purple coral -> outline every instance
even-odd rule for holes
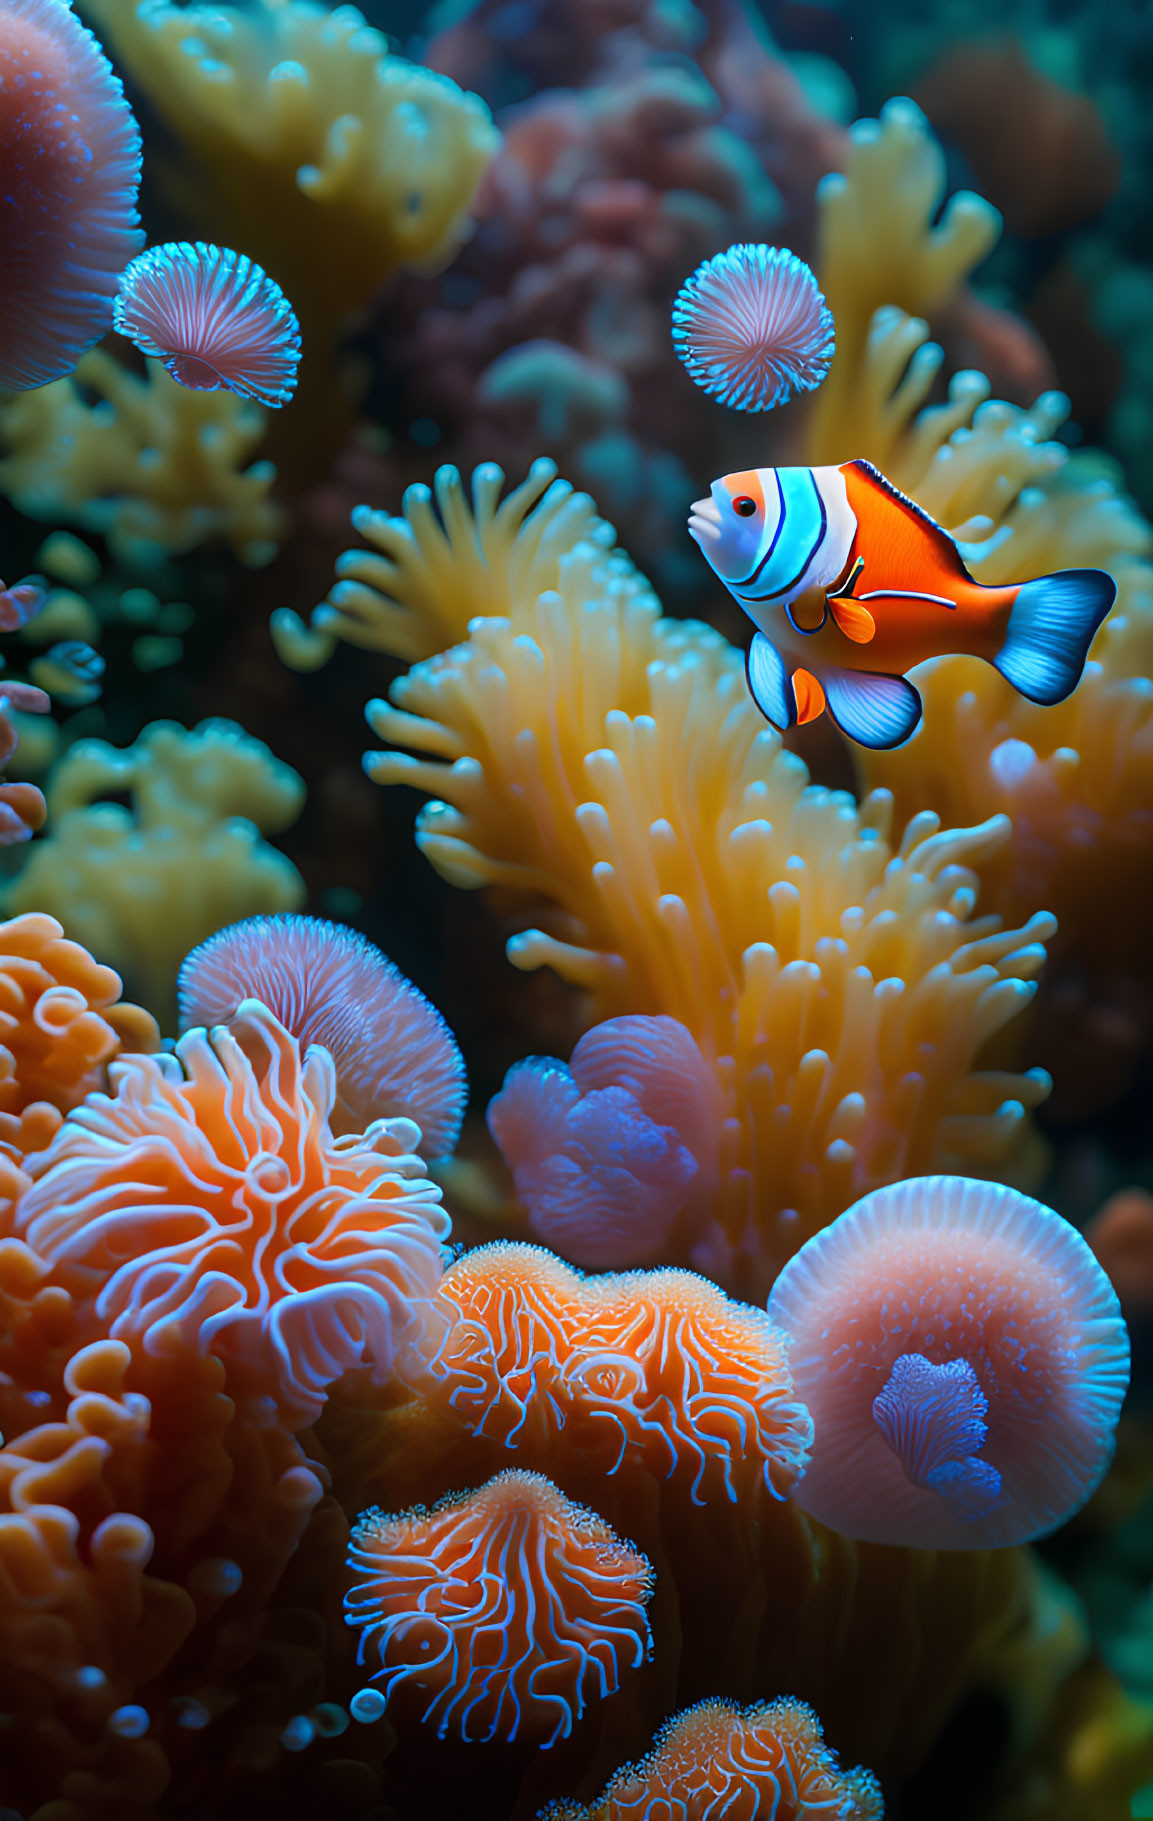
[[[713,1177],[716,1141],[715,1089],[693,1037],[674,1019],[663,1017],[619,1017],[595,1027],[578,1043],[569,1066],[550,1058],[531,1058],[515,1066],[488,1111],[489,1125],[509,1164],[534,1234],[577,1264],[594,1270],[652,1263],[669,1254],[671,1237],[694,1189],[699,1193]]]

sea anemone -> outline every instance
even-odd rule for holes
[[[587,1808],[565,1802],[544,1810],[543,1821],[647,1821],[751,1821],[880,1821],[884,1811],[880,1785],[868,1770],[841,1771],[835,1754],[824,1745],[820,1723],[811,1706],[786,1698],[743,1709],[727,1700],[705,1700],[674,1716],[656,1737],[651,1755],[616,1772],[600,1799]]]
[[[534,1464],[554,1464],[561,1455],[611,1476],[625,1464],[684,1484],[693,1502],[732,1501],[758,1479],[777,1497],[784,1497],[804,1468],[811,1432],[808,1414],[793,1392],[780,1335],[762,1310],[730,1301],[715,1285],[687,1271],[667,1270],[584,1279],[548,1252],[519,1244],[499,1243],[464,1254],[445,1274],[437,1304],[447,1317],[447,1330],[429,1369],[458,1418],[476,1433],[527,1453]]]
[[[1081,1505],[1099,1481],[1112,1455],[1115,1426],[1128,1382],[1129,1344],[1115,1294],[1084,1240],[1062,1217],[1011,1188],[959,1178],[928,1176],[868,1195],[812,1240],[784,1267],[769,1300],[769,1316],[785,1331],[796,1389],[814,1417],[813,1459],[795,1495],[804,1509],[831,1527],[861,1539],[939,1549],[970,1549],[1024,1542],[1057,1527]]]
[[[580,1266],[597,1269],[650,1264],[668,1253],[673,1223],[689,1201],[715,1187],[721,1108],[715,1081],[688,1029],[670,1017],[625,1017],[604,1021],[580,1038],[568,1067],[552,1058],[531,1058],[510,1070],[501,1093],[489,1104],[487,1120],[509,1166],[535,1235]]]
[[[695,382],[724,405],[755,412],[771,410],[799,392],[815,389],[828,372],[834,353],[834,322],[812,272],[796,255],[784,249],[753,244],[735,246],[703,262],[683,286],[673,306],[673,341],[677,352]]]
[[[203,243],[176,242],[153,247],[133,260],[124,273],[115,306],[114,327],[147,354],[157,356],[180,385],[196,390],[226,389],[271,407],[285,406],[294,392],[300,355],[299,324],[280,287],[247,256]]]
[[[120,83],[97,42],[62,0],[6,0],[0,37],[0,89],[4,96],[0,143],[5,193],[0,203],[0,350],[0,386],[11,391],[39,387],[70,372],[111,326],[118,275],[142,244],[136,207],[141,161],[140,136]]]
[[[181,967],[178,986],[181,1029],[229,1021],[244,999],[255,998],[267,1005],[303,1046],[318,1042],[331,1053],[336,1068],[337,1096],[331,1123],[336,1132],[362,1131],[373,1119],[390,1116],[410,1117],[421,1128],[420,1152],[433,1158],[451,1152],[459,1134],[467,1090],[463,1060],[452,1033],[438,1011],[377,948],[351,929],[296,914],[249,918],[219,931],[187,956]]]
[[[388,1701],[405,1690],[417,1697],[422,1721],[436,1726],[438,1737],[469,1741],[532,1738],[547,1746],[568,1735],[589,1704],[616,1693],[623,1672],[638,1669],[652,1650],[646,1607],[654,1581],[649,1563],[594,1513],[570,1502],[550,1481],[537,1474],[513,1470],[501,1474],[479,1489],[391,1517],[374,1510],[363,1515],[353,1533],[348,1563],[357,1579],[345,1599],[346,1621],[361,1630],[359,1662],[380,1660],[373,1674]]]
[[[353,1365],[366,1365],[378,1382],[387,1377],[399,1351],[420,1338],[440,1273],[440,1243],[449,1228],[435,1189],[410,1151],[416,1132],[410,1121],[377,1121],[359,1140],[333,1140],[327,1121],[336,1089],[331,1058],[317,1047],[302,1059],[298,1044],[265,1007],[249,1001],[230,1028],[190,1031],[177,1043],[175,1059],[132,1057],[111,1067],[112,1094],[91,1094],[29,1168],[37,1179],[18,1206],[14,1227],[104,1331],[151,1356],[216,1354],[227,1365],[230,1392],[271,1396],[289,1427],[313,1420],[331,1383]]]

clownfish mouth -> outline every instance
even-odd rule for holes
[[[721,521],[719,509],[712,499],[696,501],[692,504],[688,525],[689,533],[699,544],[705,541],[717,541],[721,535]]]

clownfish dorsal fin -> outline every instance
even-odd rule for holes
[[[915,520],[921,532],[931,537],[943,567],[949,573],[971,584],[976,585],[965,564],[953,538],[926,510],[908,496],[871,463],[862,457],[843,465],[844,470],[850,469],[898,505]]]
[[[795,724],[797,717],[793,692],[788,685],[788,676],[783,658],[768,638],[758,630],[754,635],[746,657],[746,671],[749,689],[762,714],[781,733]]]
[[[863,644],[870,642],[875,637],[876,625],[873,616],[865,606],[848,595],[841,596],[829,595],[828,603],[834,622],[841,632],[853,642]]]
[[[826,665],[821,672],[828,711],[840,730],[860,745],[873,750],[887,750],[903,744],[917,728],[922,716],[922,703],[918,692],[904,676],[865,672]]]

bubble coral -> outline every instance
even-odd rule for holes
[[[83,947],[66,939],[60,923],[44,913],[27,913],[0,924],[0,1148],[18,1161],[24,1150],[41,1148],[63,1115],[103,1083],[105,1066],[120,1050],[151,1051],[160,1037],[153,1019],[142,1008],[120,1001],[121,981],[111,968],[99,965]]]
[[[230,1021],[244,1000],[254,998],[268,1006],[304,1047],[317,1042],[332,1054],[338,1086],[330,1123],[336,1133],[361,1131],[375,1118],[403,1115],[421,1128],[420,1151],[435,1158],[451,1152],[459,1135],[467,1090],[463,1060],[453,1035],[437,1010],[376,947],[352,930],[313,918],[284,916],[253,917],[218,931],[183,960],[178,981],[181,1029]]]
[[[838,354],[816,401],[805,459],[822,464],[866,456],[959,538],[966,564],[978,581],[1000,586],[1073,565],[1104,567],[1118,582],[1118,601],[1097,635],[1081,685],[1065,703],[1049,710],[1029,704],[976,661],[950,657],[919,668],[915,680],[926,704],[923,728],[900,753],[856,757],[866,784],[892,789],[900,816],[931,807],[947,826],[962,826],[1003,810],[1012,818],[1013,838],[978,867],[989,906],[1013,922],[1044,905],[1059,917],[1054,984],[1073,967],[1089,981],[1059,1088],[1069,1111],[1089,1112],[1119,1075],[1107,1061],[1112,1027],[1099,1008],[1112,1001],[1135,1008],[1134,986],[1148,973],[1146,932],[1139,908],[1147,898],[1153,709],[1153,580],[1151,531],[1092,452],[1070,454],[1054,437],[1069,409],[1061,394],[1044,393],[1030,410],[988,399],[989,383],[976,372],[954,375],[945,404],[929,403],[929,389],[943,357],[922,317],[950,306],[965,273],[996,239],[996,213],[973,196],[954,197],[936,224],[933,217],[944,191],[944,161],[917,108],[896,101],[854,130],[846,176],[826,180],[819,199],[819,276],[837,321]],[[1046,1037],[1060,1034],[1055,992]]]
[[[29,1167],[36,1180],[15,1211],[14,1227],[76,1298],[91,1298],[94,1317],[116,1338],[149,1355],[214,1353],[225,1362],[232,1386],[251,1395],[270,1395],[290,1428],[314,1419],[334,1378],[363,1362],[378,1382],[388,1375],[398,1354],[424,1334],[422,1307],[435,1291],[448,1221],[410,1148],[412,1123],[377,1121],[362,1137],[334,1141],[327,1121],[335,1096],[335,1074],[328,1052],[313,1047],[303,1059],[295,1039],[258,1002],[247,1002],[232,1027],[187,1032],[176,1045],[176,1059],[133,1057],[111,1065],[112,1093],[91,1095]]]
[[[645,1607],[653,1588],[650,1564],[593,1512],[573,1504],[543,1476],[512,1469],[474,1491],[391,1517],[374,1510],[362,1516],[353,1533],[348,1564],[356,1578],[345,1602],[347,1623],[361,1629],[360,1662],[380,1660],[372,1680],[382,1682],[386,1700],[407,1693],[425,1702],[421,1716],[443,1739],[480,1740],[534,1738],[547,1747],[568,1736],[589,1705],[617,1692],[623,1674],[639,1668],[653,1648]]]
[[[661,1479],[674,1478],[689,1491],[692,1502],[729,1501],[760,1483],[776,1498],[784,1498],[805,1466],[811,1430],[807,1412],[794,1396],[780,1336],[762,1310],[731,1301],[709,1281],[678,1269],[583,1278],[545,1249],[500,1242],[465,1254],[446,1271],[437,1302],[448,1318],[445,1335],[427,1368],[436,1393],[469,1429],[509,1448],[531,1448],[533,1460],[560,1468],[587,1455],[590,1472],[613,1475],[626,1461]]]
[[[270,496],[276,469],[271,462],[249,460],[265,431],[264,409],[228,391],[192,392],[177,383],[158,360],[148,361],[146,378],[129,371],[102,349],[86,354],[72,377],[0,403],[0,489],[25,516],[58,524],[72,522],[106,537],[114,558],[144,567],[214,540],[225,540],[241,560],[255,567],[272,559],[283,527],[282,513]]]
[[[932,1176],[895,1185],[864,1198],[803,1248],[780,1273],[769,1300],[770,1317],[784,1330],[797,1389],[812,1413],[815,1431],[812,1463],[795,1495],[802,1507],[836,1529],[875,1541],[947,1549],[994,1547],[1028,1540],[1055,1528],[1083,1503],[1105,1472],[1129,1375],[1129,1344],[1116,1297],[1084,1240],[1061,1216],[1003,1185]]]
[[[1053,922],[1040,914],[1019,930],[976,916],[973,864],[996,852],[1010,836],[1006,820],[941,835],[935,816],[922,815],[890,846],[890,800],[880,792],[857,807],[848,796],[809,787],[806,769],[766,728],[746,689],[741,652],[704,626],[667,619],[632,565],[586,541],[552,549],[555,581],[542,593],[543,567],[517,574],[507,566],[508,525],[492,513],[498,475],[479,471],[473,512],[454,470],[437,475],[444,529],[433,520],[426,492],[406,501],[405,518],[371,526],[390,563],[375,624],[386,641],[392,628],[411,650],[416,623],[434,637],[467,590],[474,598],[490,546],[506,588],[501,613],[474,619],[465,642],[417,666],[368,710],[376,733],[421,755],[386,750],[365,760],[374,780],[421,786],[433,799],[417,822],[420,848],[452,884],[498,885],[529,927],[511,938],[508,957],[524,970],[546,965],[585,992],[588,1018],[666,1014],[684,1024],[714,1074],[722,1104],[718,1187],[709,1227],[665,1262],[688,1262],[753,1300],[765,1292],[784,1257],[866,1188],[937,1165],[990,1167],[1021,1136],[1025,1109],[1044,1096],[1044,1078],[973,1070],[977,1049],[1029,999]],[[429,594],[445,604],[435,622],[422,611]]]
[[[705,1700],[670,1719],[658,1734],[649,1757],[618,1770],[600,1798],[588,1807],[561,1802],[545,1810],[540,1821],[665,1821],[758,1821],[762,1817],[780,1821],[881,1821],[884,1809],[880,1785],[869,1771],[841,1772],[835,1754],[824,1745],[819,1719],[807,1704],[787,1698],[743,1709],[726,1700]]]
[[[784,249],[759,245],[736,245],[702,263],[679,291],[672,310],[673,344],[694,381],[722,404],[741,410],[770,411],[799,392],[813,390],[827,375],[834,349],[834,322],[810,269],[796,255]]]
[[[123,275],[115,309],[115,327],[147,354],[157,356],[179,384],[194,390],[216,390],[221,387],[274,408],[287,404],[295,387],[301,340],[295,316],[280,287],[246,255],[203,243],[176,242],[153,247],[133,261]]]
[[[260,831],[277,832],[295,820],[304,798],[300,777],[233,723],[216,719],[189,731],[167,721],[148,725],[131,747],[119,749],[100,741],[76,742],[55,770],[48,793],[53,832],[35,846],[8,899],[12,910],[44,909],[56,915],[72,935],[119,970],[169,1027],[174,1020],[176,975],[184,955],[212,932],[249,914],[295,909],[304,896],[303,880],[288,860],[260,838]],[[99,801],[103,795],[129,791],[133,807]]]
[[[79,358],[110,329],[118,275],[142,244],[136,205],[141,159],[140,135],[117,78],[97,42],[62,0],[6,0],[0,37],[0,82],[5,98],[0,147],[5,192],[0,220],[0,257],[5,275],[0,310],[0,386],[13,391],[41,386],[73,370]]]

